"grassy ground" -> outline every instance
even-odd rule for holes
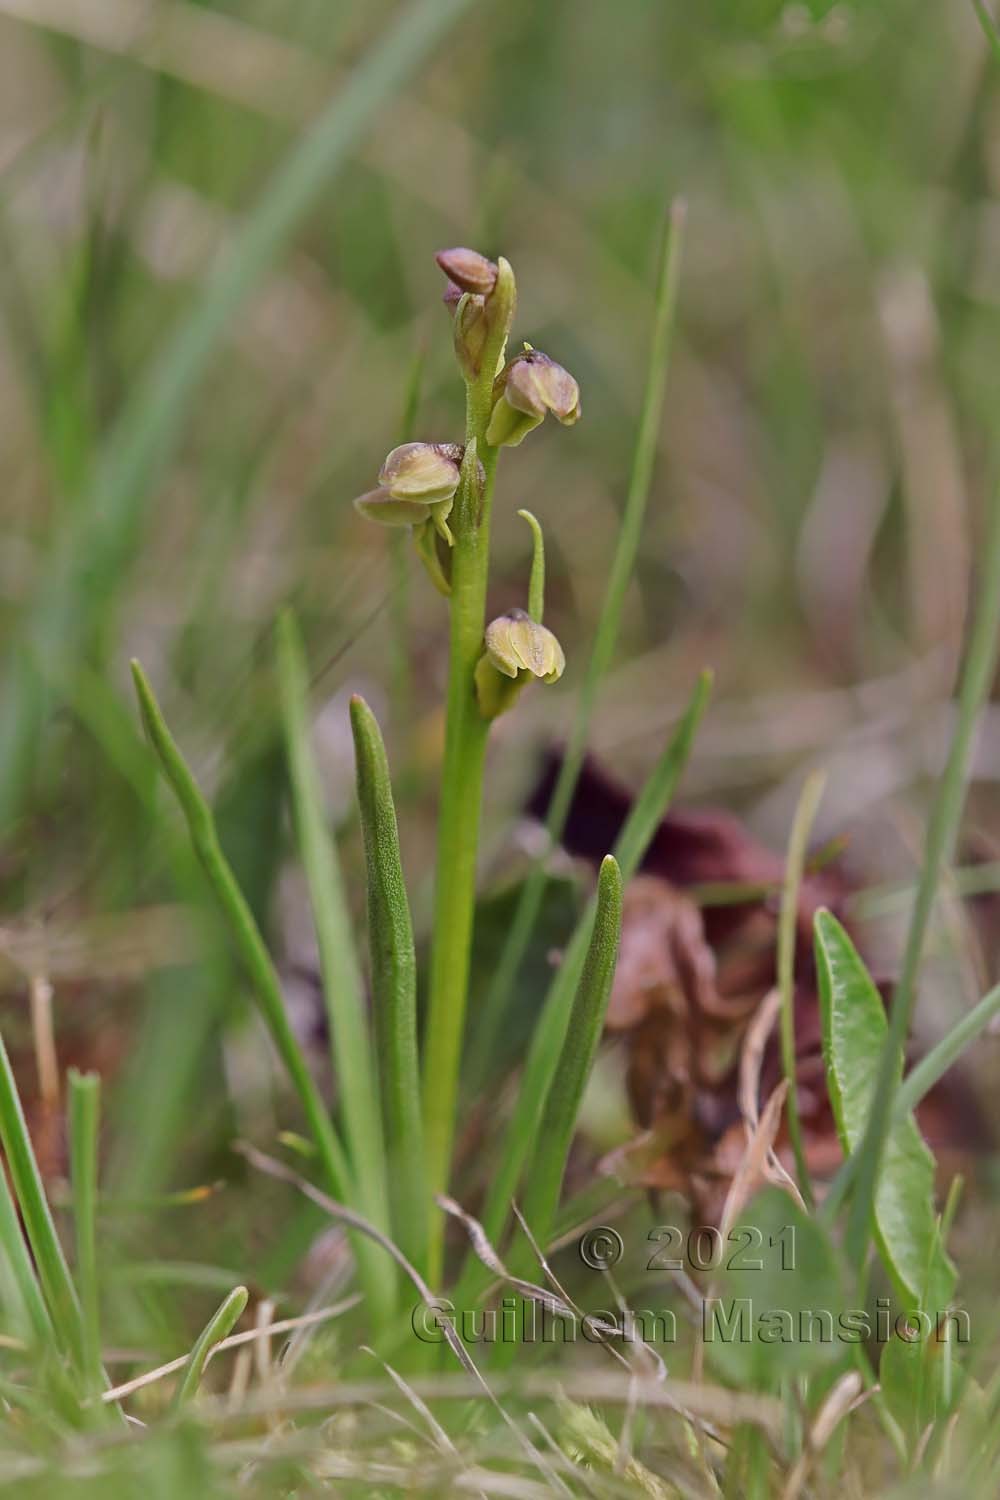
[[[521,817],[544,747],[569,735],[602,621],[645,396],[665,205],[686,202],[677,325],[641,543],[586,741],[602,766],[635,792],[656,765],[704,666],[716,680],[680,789],[684,807],[725,806],[766,846],[783,855],[807,772],[827,772],[808,847],[842,839],[854,930],[877,978],[898,974],[914,908],[922,937],[902,966],[918,1053],[946,1036],[997,981],[997,711],[987,702],[965,765],[954,754],[992,683],[994,434],[1000,321],[997,49],[973,4],[839,3],[474,0],[257,0],[208,6],[189,0],[0,0],[0,986],[0,1024],[73,1283],[33,1245],[44,1311],[71,1339],[38,1358],[10,1234],[0,1234],[0,1485],[19,1495],[418,1493],[625,1495],[995,1493],[995,1048],[988,1029],[962,1059],[961,1097],[977,1102],[974,1154],[963,1136],[937,1175],[940,1210],[957,1166],[967,1183],[949,1235],[973,1342],[925,1369],[894,1353],[877,1392],[839,1421],[877,1378],[872,1364],[764,1356],[712,1359],[685,1313],[715,1287],[711,1273],[648,1271],[650,1230],[689,1211],[594,1173],[594,1161],[631,1134],[618,1052],[598,1057],[564,1187],[555,1272],[583,1307],[654,1304],[679,1318],[665,1367],[634,1349],[623,1364],[597,1342],[471,1349],[475,1371],[410,1326],[425,1292],[397,1278],[385,1319],[371,1311],[386,1252],[361,1248],[302,1187],[322,1180],[311,1129],[263,1026],[245,965],[143,736],[127,664],[138,657],[214,814],[224,852],[274,959],[294,1039],[340,1129],[351,1107],[331,1068],[301,831],[294,825],[274,621],[290,605],[302,629],[323,825],[336,830],[348,912],[365,954],[365,851],[355,806],[349,696],[362,692],[386,735],[422,987],[427,969],[448,658],[444,609],[413,555],[350,506],[403,438],[461,439],[462,410],[434,251],[458,243],[510,258],[519,279],[518,335],[551,352],[580,380],[584,418],[566,434],[550,421],[500,466],[487,617],[525,601],[530,544],[519,506],[541,518],[547,539],[546,621],[566,649],[567,672],[497,721],[487,757],[469,1023],[473,1041],[538,831]],[[465,1076],[453,1187],[466,1209],[483,1207],[535,1016],[592,874],[560,859],[486,1074]],[[872,1140],[861,1133],[854,1201],[828,1235],[803,1218],[800,1300],[859,1258],[878,1263],[843,1305],[899,1299],[898,1264],[862,1210]],[[184,1356],[237,1285],[250,1303],[229,1308],[237,1335],[295,1320],[211,1361],[168,1373],[122,1398],[129,1425],[95,1415],[103,1374],[116,1386]],[[612,1286],[580,1260],[580,1233],[607,1223],[626,1249]],[[453,1219],[438,1290],[455,1286],[468,1236]],[[754,1221],[778,1236],[792,1208],[767,1198]],[[101,1074],[99,1121],[86,1085],[67,1083],[68,1068]],[[877,1027],[844,1076],[880,1052]],[[532,1256],[510,1269],[541,1280]]]

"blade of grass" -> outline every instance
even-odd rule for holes
[[[279,978],[251,911],[222,852],[211,811],[169,731],[150,686],[138,662],[133,662],[132,670],[145,728],[164,774],[173,789],[186,820],[191,842],[228,922],[238,952],[248,974],[273,1041],[297,1093],[316,1144],[325,1175],[335,1197],[353,1202],[355,1186],[340,1139],[293,1031],[284,1004]],[[376,1318],[384,1314],[386,1282],[371,1244],[359,1240],[355,1246],[359,1271]]]
[[[893,1108],[893,1120],[899,1119],[912,1111],[953,1065],[961,1054],[982,1032],[1000,1011],[1000,985],[993,989],[964,1017],[913,1067],[900,1084]]]
[[[373,1006],[382,1091],[383,1119],[395,1238],[409,1260],[420,1268],[427,1255],[428,1188],[425,1179],[416,1010],[416,962],[411,918],[403,874],[388,762],[378,723],[367,704],[357,695],[351,699],[350,714],[356,755],[357,791],[366,856]]]
[[[227,1338],[246,1307],[248,1300],[248,1289],[238,1285],[225,1299],[208,1322],[194,1345],[172,1401],[172,1411],[177,1412],[196,1394],[206,1364],[215,1345]]]
[[[301,637],[293,616],[288,612],[279,619],[277,636],[278,662],[283,718],[298,843],[306,874],[319,951],[333,1064],[342,1102],[345,1137],[360,1208],[378,1227],[388,1228],[388,1196],[374,1060],[365,1007],[364,984],[355,949],[351,917],[348,911],[335,843],[327,828],[320,780],[308,737],[308,679]],[[383,1261],[389,1301],[395,1277],[390,1262]]]
[[[61,1347],[70,1354],[77,1369],[82,1368],[83,1335],[80,1305],[46,1197],[6,1048],[0,1035],[0,1137],[16,1200],[19,1206],[51,1322]]]
[[[565,1039],[570,1010],[583,969],[597,906],[593,898],[580,918],[549,989],[532,1038],[515,1109],[507,1130],[500,1162],[489,1189],[481,1220],[489,1242],[497,1245],[527,1156],[537,1138],[540,1122]],[[625,883],[634,875],[658,826],[665,813],[684,768],[711,689],[711,673],[702,672],[687,707],[667,747],[638,796],[612,850]],[[473,1255],[467,1257],[455,1305],[466,1306],[463,1296],[473,1296],[484,1272]]]
[[[797,1094],[794,1005],[795,1001],[795,943],[800,891],[810,831],[822,796],[826,778],[824,772],[815,772],[806,779],[795,811],[787,854],[779,924],[777,976],[781,998],[780,1033],[782,1064],[788,1087],[786,1102],[786,1117],[795,1159],[800,1190],[807,1207],[811,1209],[814,1201],[804,1150]]]
[[[43,663],[58,659],[66,670],[83,656],[102,602],[115,599],[158,489],[155,480],[177,443],[194,396],[232,322],[316,202],[330,192],[335,176],[384,107],[439,47],[445,35],[475,0],[414,0],[395,14],[392,24],[362,60],[313,126],[295,145],[207,281],[197,301],[148,373],[138,382],[108,442],[85,495],[73,509],[47,577],[41,583],[23,629]],[[0,724],[0,828],[14,817],[47,704],[23,644],[16,646],[5,670],[2,697],[6,709]]]
[[[4,1280],[4,1290],[8,1298],[12,1295],[18,1297],[24,1321],[40,1348],[57,1347],[55,1333],[23,1233],[5,1172],[0,1168],[0,1258],[10,1273],[10,1281]]]
[[[674,332],[685,215],[685,204],[677,199],[671,206],[661,253],[649,364],[628,489],[606,591],[574,721],[546,820],[547,845],[550,852],[560,840],[583,761],[597,693],[612,661],[619,635],[625,596],[636,558],[652,480]],[[495,973],[483,1003],[482,1018],[469,1061],[468,1078],[472,1090],[482,1086],[542,904],[548,877],[546,855],[541,855],[525,881]]]
[[[82,1310],[83,1371],[89,1394],[97,1394],[104,1386],[104,1376],[101,1357],[96,1233],[98,1141],[100,1104],[100,1079],[95,1073],[83,1074],[72,1068],[68,1075],[69,1101],[69,1143],[76,1251],[77,1280]]]
[[[550,1242],[566,1165],[579,1108],[601,1036],[616,965],[621,926],[623,887],[621,869],[610,854],[602,863],[597,887],[595,915],[583,971],[577,990],[559,1063],[547,1100],[536,1151],[521,1207],[526,1221],[543,1251]]]
[[[967,768],[974,732],[996,671],[1000,625],[1000,486],[995,486],[990,500],[982,577],[960,687],[956,730],[931,811],[922,869],[906,941],[900,977],[889,1014],[889,1024],[867,1126],[856,1156],[858,1162],[845,1239],[847,1256],[860,1270],[867,1255],[875,1185],[891,1118],[916,996],[916,981],[941,869],[952,857],[964,800]]]

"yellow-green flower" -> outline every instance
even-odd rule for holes
[[[579,384],[564,368],[540,351],[528,348],[511,360],[498,378],[495,388],[495,401],[486,437],[491,446],[515,446],[551,412],[562,425],[574,425],[581,415]]]
[[[458,489],[462,449],[459,445],[410,442],[393,449],[386,458],[378,477],[379,485],[385,488],[394,499],[432,504],[452,499]]]
[[[490,623],[485,632],[484,653],[477,665],[475,679],[479,707],[485,718],[491,719],[510,707],[530,677],[552,684],[562,676],[565,666],[564,653],[555,635],[520,609],[513,609]]]

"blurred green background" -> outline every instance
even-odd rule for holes
[[[986,490],[991,482],[1000,342],[1000,77],[971,4],[739,0],[482,0],[453,4],[422,55],[405,40],[396,79],[373,64],[413,14],[394,0],[260,0],[211,6],[175,0],[0,0],[0,968],[3,1014],[28,1094],[36,1093],[29,990],[51,982],[59,1061],[98,1065],[112,1080],[109,1180],[125,1207],[235,1171],[224,1145],[235,1130],[266,1137],[277,1114],[270,1066],[212,908],[140,738],[127,679],[128,657],[140,656],[217,809],[229,853],[281,956],[301,1027],[316,1027],[312,939],[288,832],[270,645],[275,612],[293,602],[308,636],[324,775],[359,913],[347,694],[363,690],[384,723],[400,790],[403,839],[418,929],[427,923],[445,661],[444,609],[418,569],[351,508],[399,436],[416,379],[418,437],[461,437],[461,395],[433,251],[457,243],[508,256],[519,277],[518,331],[579,377],[585,418],[570,436],[549,424],[501,467],[491,603],[523,604],[530,551],[519,505],[541,517],[550,549],[547,618],[567,649],[567,677],[500,722],[492,749],[482,871],[489,885],[524,857],[520,810],[542,746],[564,734],[598,613],[625,489],[645,370],[657,245],[668,200],[683,196],[688,210],[679,328],[653,494],[619,655],[598,707],[591,749],[629,785],[649,766],[702,664],[716,668],[717,693],[684,788],[686,801],[726,803],[781,850],[804,771],[822,761],[832,773],[818,835],[845,835],[859,884],[909,880],[927,791],[941,763]],[[939,928],[920,1027],[935,1034],[995,976],[995,939],[956,908]],[[212,1244],[266,1281],[294,1264],[316,1229],[311,1209],[275,1248],[258,1190],[245,1215],[223,1191]],[[260,237],[284,204],[290,160],[351,88],[358,127],[274,246]],[[1000,823],[993,781],[999,725],[989,716],[981,734],[966,857],[991,862]],[[141,1212],[117,1225],[122,1256],[189,1247],[190,1207],[162,1223]],[[58,1108],[30,1102],[49,1175],[64,1170]],[[220,293],[237,276],[243,294],[219,321]]]

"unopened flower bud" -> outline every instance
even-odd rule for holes
[[[478,253],[464,246],[438,252],[435,257],[438,265],[453,284],[463,292],[487,296],[492,292],[496,282],[498,271],[497,264]]]
[[[452,499],[458,487],[463,449],[457,445],[410,442],[393,449],[387,457],[379,474],[379,483],[396,500],[422,502],[427,505]]]
[[[564,368],[539,350],[528,349],[510,361],[498,378],[495,389],[497,395],[487,432],[487,440],[491,446],[516,446],[550,411],[562,425],[574,425],[581,413],[578,383]]]
[[[380,487],[355,499],[354,504],[359,513],[367,519],[391,526],[418,526],[431,519],[432,507],[419,501],[399,499],[391,495],[386,488]]]
[[[475,381],[481,373],[484,351],[489,338],[490,324],[486,310],[486,301],[482,295],[464,293],[456,306],[453,324],[453,334],[455,353],[465,379],[469,382]]]

